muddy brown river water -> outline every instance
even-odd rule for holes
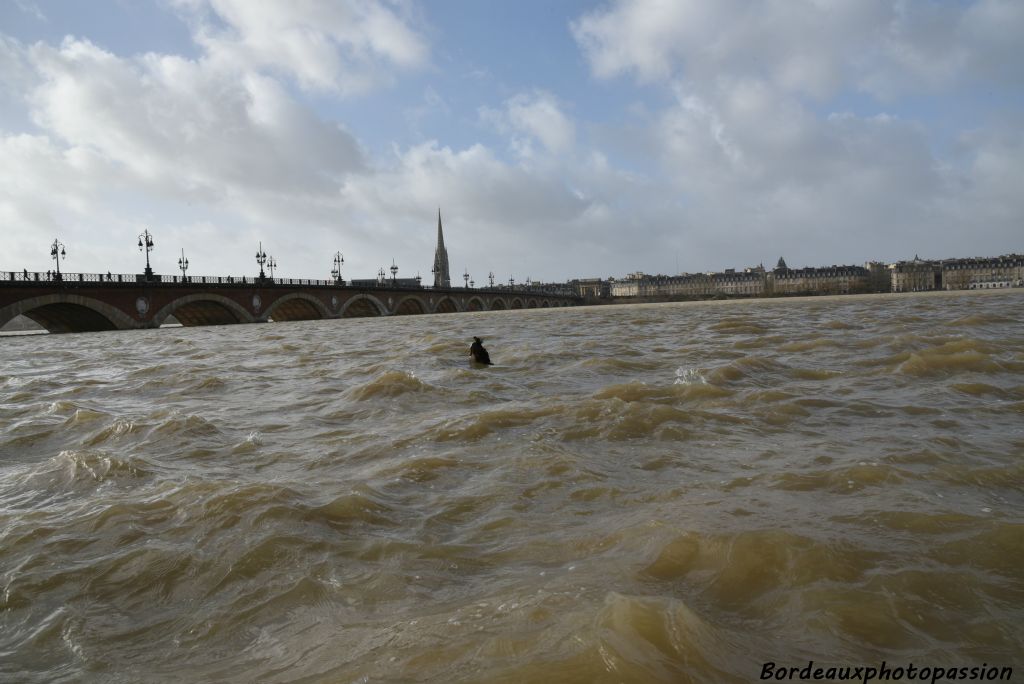
[[[826,298],[579,308],[85,334],[0,337],[0,680],[15,682],[742,682],[758,680],[764,664],[947,667],[1024,667],[1024,291]],[[496,366],[472,368],[466,355],[473,335],[483,337]]]

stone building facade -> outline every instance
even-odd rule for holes
[[[767,272],[762,265],[742,270],[728,269],[722,272],[673,275],[650,275],[638,272],[619,279],[588,281],[591,289],[602,288],[611,298],[702,299],[718,297],[749,297],[845,294],[877,292],[911,292],[944,289],[983,289],[1013,287],[1024,287],[1024,256],[1012,254],[990,258],[951,259],[942,261],[923,260],[919,258],[887,264],[880,262],[868,262],[863,266],[839,265],[791,269],[781,257],[773,270]]]
[[[611,297],[634,297],[639,296],[641,279],[631,277],[627,277],[623,279],[609,279],[608,284],[609,293]]]
[[[696,299],[716,297],[750,297],[829,294],[841,294],[888,290],[888,274],[880,264],[874,264],[872,268],[855,266],[835,266],[820,268],[789,269],[782,259],[773,271],[766,271],[762,265],[738,271],[733,269],[712,273],[684,274],[673,276],[659,275],[631,274],[623,280],[610,280],[610,292],[613,297],[688,298]]]
[[[1011,254],[992,258],[979,258],[951,259],[940,262],[942,288],[947,290],[982,289],[1024,286],[1024,255]]]
[[[889,265],[891,276],[891,292],[914,292],[941,289],[942,276],[941,268],[937,262],[922,260],[916,256],[912,261],[901,261]]]
[[[871,272],[867,267],[853,266],[832,266],[817,268],[812,267],[797,269],[777,268],[769,275],[770,295],[810,295],[862,293],[872,291],[873,281]]]
[[[602,278],[584,278],[582,279],[574,279],[569,282],[569,285],[577,295],[585,298],[596,299],[611,297],[610,288],[611,281],[600,279]]]

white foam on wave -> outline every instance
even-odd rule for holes
[[[108,456],[100,456],[90,459],[80,452],[72,450],[63,450],[58,455],[57,462],[62,465],[70,481],[75,479],[79,471],[97,481],[102,481],[110,471],[112,462]]]
[[[113,435],[118,436],[132,432],[134,430],[135,426],[134,422],[130,419],[119,417],[111,424],[110,428],[112,431]]]
[[[689,385],[700,384],[708,384],[706,379],[696,368],[685,368],[681,366],[675,370],[676,379],[673,384],[685,384]]]

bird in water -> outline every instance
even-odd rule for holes
[[[471,346],[470,350],[470,354],[475,362],[487,365],[493,365],[490,359],[488,351],[482,346],[482,340],[478,337],[474,337],[474,342]]]

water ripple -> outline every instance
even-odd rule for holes
[[[1023,650],[1024,432],[1024,295],[1012,292],[627,306],[0,338],[0,679],[12,681],[499,681],[753,681],[763,662],[1014,664]],[[466,353],[473,334],[485,338],[496,366],[473,368]]]

